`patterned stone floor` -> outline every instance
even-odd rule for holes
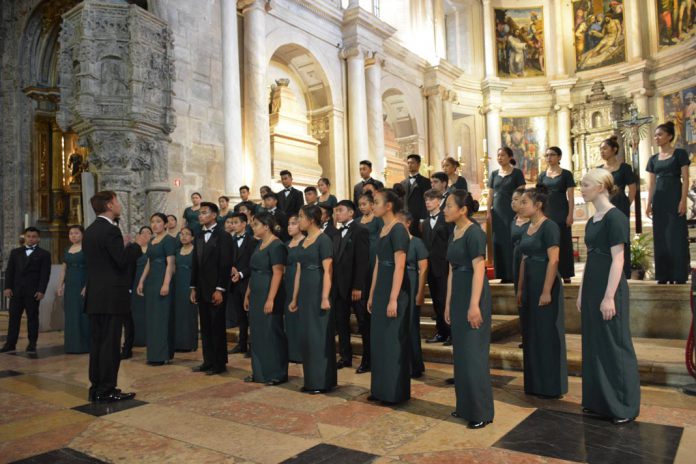
[[[137,349],[134,358],[122,364],[119,387],[137,392],[137,400],[113,407],[88,405],[87,355],[62,355],[62,332],[40,334],[38,357],[0,354],[0,462],[59,463],[139,462],[168,463],[396,463],[459,463],[616,462],[627,463],[692,462],[696,447],[696,399],[671,388],[643,386],[641,415],[636,423],[621,428],[580,415],[581,379],[570,378],[570,393],[561,401],[544,401],[524,396],[520,372],[494,371],[495,423],[480,431],[470,431],[462,422],[449,416],[455,401],[453,388],[443,381],[453,373],[450,365],[428,363],[425,377],[412,383],[412,401],[397,407],[381,406],[367,402],[370,377],[344,369],[339,372],[339,388],[330,394],[313,396],[301,393],[301,366],[291,365],[289,383],[275,387],[244,383],[242,379],[250,373],[250,361],[239,355],[232,356],[228,374],[209,377],[189,370],[200,361],[200,352],[178,355],[171,366],[147,367],[143,349]],[[26,342],[23,338],[18,348],[24,349]]]

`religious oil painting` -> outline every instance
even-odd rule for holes
[[[657,5],[657,14],[659,38],[658,37],[660,47],[672,46],[683,42],[696,35],[696,0],[655,0]]]
[[[522,170],[526,181],[529,183],[535,183],[539,174],[541,167],[541,160],[547,147],[548,124],[546,116],[533,116],[531,117],[503,117],[501,125],[501,135],[502,145],[512,149],[518,168]]]
[[[532,77],[545,75],[544,25],[543,10],[541,6],[521,9],[495,9],[496,35],[497,68],[499,77],[509,78]]]
[[[573,0],[574,30],[574,40],[577,71],[589,70],[622,62],[626,60],[623,0]]]

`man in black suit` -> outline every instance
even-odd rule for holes
[[[239,337],[238,344],[228,353],[232,354],[248,352],[248,333],[249,329],[248,314],[244,309],[244,300],[251,272],[250,259],[258,243],[252,234],[247,233],[247,217],[241,213],[235,213],[231,218],[234,234],[232,238],[232,260],[230,297],[230,306],[236,318],[239,329]]]
[[[44,297],[50,276],[51,260],[50,253],[38,246],[40,239],[40,231],[34,227],[29,227],[24,230],[25,245],[12,250],[9,258],[5,277],[4,296],[10,298],[8,335],[6,341],[0,352],[15,351],[18,339],[22,315],[26,309],[28,336],[29,343],[26,349],[28,353],[36,353],[36,346],[39,328],[39,310],[40,302]]]
[[[321,231],[330,237],[333,240],[336,235],[338,235],[338,229],[335,227],[333,219],[333,208],[329,205],[325,203],[321,203],[318,205],[320,208],[322,213],[321,220]]]
[[[282,191],[278,192],[278,207],[288,216],[290,216],[298,213],[300,209],[304,204],[304,200],[302,192],[292,186],[293,179],[291,172],[287,170],[280,171],[281,181],[284,188]]]
[[[271,192],[267,192],[263,197],[264,209],[275,217],[277,230],[275,231],[277,236],[284,242],[290,240],[287,230],[288,222],[288,216],[278,206],[278,194]]]
[[[125,393],[116,388],[119,367],[121,359],[120,348],[122,328],[131,310],[131,295],[129,291],[132,285],[134,264],[142,254],[142,246],[146,245],[146,235],[138,234],[136,242],[128,245],[116,223],[121,213],[121,205],[114,191],[103,191],[95,194],[90,201],[97,218],[86,230],[82,245],[88,270],[86,283],[85,310],[90,319],[90,349],[89,376],[91,384],[90,391],[90,400],[104,402],[126,400],[134,398],[136,393]]]
[[[359,198],[362,193],[363,187],[368,181],[374,184],[378,191],[384,188],[384,186],[382,182],[371,177],[372,169],[372,165],[371,161],[367,160],[361,160],[360,163],[359,172],[362,180],[354,185],[353,198],[354,204],[358,204]]]
[[[203,354],[203,364],[193,368],[194,372],[205,372],[208,376],[226,372],[227,355],[225,310],[227,293],[231,276],[233,253],[232,237],[217,225],[217,217],[219,210],[216,204],[209,202],[201,202],[199,220],[202,228],[195,238],[194,243],[191,282],[191,303],[198,304]]]
[[[436,343],[440,342],[450,346],[450,328],[444,318],[449,271],[449,267],[446,255],[449,241],[453,230],[453,226],[445,222],[444,215],[440,210],[440,204],[442,200],[442,194],[432,189],[425,192],[424,197],[429,216],[422,220],[422,234],[424,243],[429,253],[427,279],[436,317],[436,324],[437,332],[434,337],[426,341],[426,343]]]
[[[401,182],[406,194],[406,199],[404,203],[405,210],[410,213],[413,217],[410,230],[411,234],[420,237],[420,221],[427,216],[427,211],[425,206],[424,193],[431,188],[430,180],[419,173],[421,162],[421,157],[417,154],[411,154],[407,156],[407,164],[409,173],[409,177]]]
[[[441,194],[441,202],[439,208],[441,212],[444,208],[446,200],[450,193],[450,191],[448,188],[448,176],[443,172],[436,172],[431,175],[431,185],[432,190]]]
[[[248,186],[244,185],[239,188],[240,197],[241,201],[234,206],[233,211],[236,213],[240,212],[240,209],[244,204],[252,214],[255,214],[257,205],[250,199],[250,191]]]
[[[359,374],[370,371],[370,319],[365,302],[369,291],[366,276],[369,272],[369,234],[368,229],[353,218],[357,207],[349,200],[341,200],[335,209],[336,220],[343,225],[333,239],[334,248],[334,266],[332,290],[336,317],[336,328],[339,339],[339,354],[340,358],[337,365],[338,369],[352,366],[352,352],[350,340],[350,316],[352,307],[357,319],[359,331],[362,337],[363,345],[362,361],[356,372]]]

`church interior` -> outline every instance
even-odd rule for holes
[[[631,254],[644,251],[647,259],[632,261],[630,324],[641,383],[641,415],[624,429],[581,415],[582,374],[581,315],[575,308],[589,251],[582,238],[595,209],[576,192],[571,210],[575,276],[563,288],[569,391],[559,402],[525,396],[520,321],[514,287],[491,278],[493,309],[489,359],[497,419],[483,431],[471,431],[450,415],[454,402],[452,346],[423,343],[425,375],[411,383],[411,402],[391,407],[367,402],[371,378],[340,369],[337,388],[326,396],[300,394],[302,365],[290,364],[289,382],[274,388],[242,381],[251,372],[251,360],[232,354],[225,376],[199,377],[189,369],[200,362],[201,350],[177,355],[171,366],[148,367],[142,347],[121,363],[119,387],[138,392],[136,401],[100,405],[87,402],[89,357],[63,351],[63,299],[56,293],[59,271],[53,272],[39,315],[41,332],[38,353],[0,354],[0,462],[162,462],[349,463],[692,462],[696,446],[696,399],[682,391],[696,380],[684,361],[694,357],[691,284],[656,285],[651,262],[653,222],[646,214],[650,157],[660,151],[652,136],[659,123],[674,122],[674,146],[685,150],[692,161],[696,148],[696,1],[684,0],[3,0],[0,9],[0,109],[5,119],[0,130],[2,269],[26,226],[36,226],[57,270],[67,246],[69,226],[94,221],[88,199],[98,190],[114,190],[123,204],[120,231],[133,237],[156,212],[181,216],[194,192],[209,202],[228,195],[231,205],[240,202],[240,187],[248,186],[253,202],[261,202],[260,187],[282,190],[281,171],[289,170],[299,190],[328,177],[333,196],[351,199],[362,159],[371,161],[373,177],[390,186],[408,178],[407,155],[421,155],[420,173],[429,179],[452,156],[482,209],[474,216],[492,239],[485,214],[490,203],[487,178],[499,167],[496,152],[509,146],[528,186],[533,186],[546,168],[544,152],[554,145],[562,150],[561,164],[578,183],[588,171],[603,164],[600,143],[615,135],[620,142],[619,158],[633,169],[639,187],[630,213]],[[696,248],[696,165],[691,165],[687,212],[691,257]],[[436,332],[432,300],[427,295],[421,309],[421,339],[430,339]],[[356,320],[350,320],[355,355],[363,351]],[[2,335],[8,328],[8,298],[3,298],[0,321]],[[239,340],[238,329],[226,330],[230,347]]]

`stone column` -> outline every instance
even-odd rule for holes
[[[555,74],[558,76],[565,76],[566,74],[564,47],[565,42],[562,11],[563,7],[561,2],[550,2],[554,13],[554,23],[552,27],[544,26],[553,31],[551,37],[554,42],[556,55],[555,60],[556,65]],[[544,18],[545,24],[551,26],[551,24]],[[547,76],[549,75],[547,71]]]
[[[425,89],[424,94],[427,99],[428,125],[429,163],[435,166],[435,170],[439,171],[440,163],[445,156],[443,125],[443,104],[441,94],[441,87],[437,85]]]
[[[645,170],[648,160],[655,153],[652,153],[653,149],[652,141],[654,124],[649,127],[647,136],[640,141],[639,146],[639,174],[642,181],[647,181],[647,174]],[[642,116],[646,116],[650,114],[648,106],[649,96],[647,89],[640,89],[639,91],[633,94],[633,100],[640,115]],[[631,160],[624,160],[629,164],[631,164]]]
[[[379,177],[383,176],[386,166],[384,143],[384,128],[381,83],[381,77],[382,59],[375,53],[366,63],[366,94],[367,126],[370,158],[373,163],[374,169]]]
[[[572,153],[570,139],[570,110],[568,105],[557,105],[553,108],[556,110],[557,120],[558,145],[561,149],[563,153],[561,160],[561,167],[569,170],[573,173],[572,160]]]
[[[244,112],[245,128],[246,132],[245,141],[246,159],[250,161],[252,184],[255,190],[262,185],[270,184],[272,177],[271,164],[268,98],[266,86],[267,60],[266,54],[265,7],[263,0],[243,0],[239,2],[244,18],[244,69],[245,73]]]
[[[435,54],[437,58],[446,59],[447,55],[446,49],[445,14],[443,0],[433,0],[433,12],[434,36]]]
[[[359,161],[369,157],[367,112],[364,51],[358,45],[343,50],[342,55],[347,61],[348,113],[348,131],[351,181],[359,179]]]
[[[223,96],[224,129],[225,191],[237,198],[239,187],[244,184],[244,177],[245,169],[243,145],[241,105],[238,42],[237,5],[236,0],[221,0],[222,26]]]
[[[632,33],[628,34],[629,38],[629,48],[628,46],[629,61],[637,61],[643,58],[642,36],[641,31],[642,31],[640,17],[639,4],[639,0],[629,0],[624,3],[628,5],[625,15],[629,25],[628,30],[632,31]]]
[[[483,0],[483,16],[484,50],[485,76],[488,78],[496,76],[496,45],[494,41],[494,19],[492,13],[492,9],[490,0]]]
[[[453,118],[452,109],[452,104],[456,96],[454,91],[450,90],[443,92],[443,130],[444,150],[446,155],[456,157],[454,138]]]
[[[488,164],[489,174],[494,170],[500,168],[496,158],[496,152],[502,145],[500,119],[500,108],[494,105],[490,105],[486,114],[486,146],[481,148],[485,148],[489,159]],[[488,181],[488,179],[484,179],[484,183]]]

